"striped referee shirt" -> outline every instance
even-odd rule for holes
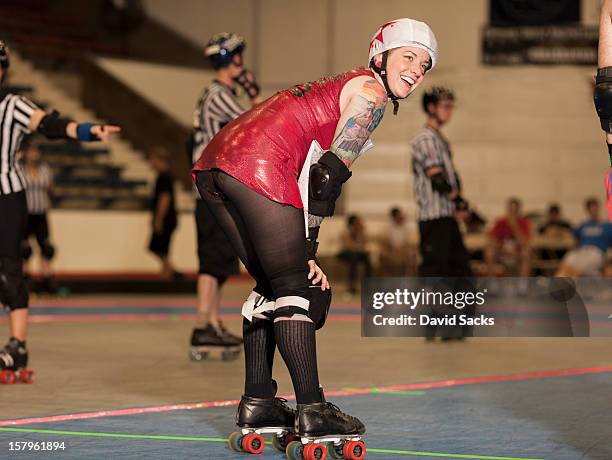
[[[227,124],[245,111],[238,102],[236,94],[229,87],[218,81],[214,80],[208,88],[203,93],[198,102],[194,116],[194,147],[192,155],[192,162],[195,163],[199,158],[203,150],[214,136]]]
[[[417,135],[412,142],[412,163],[414,179],[415,194],[419,213],[418,217],[419,221],[425,221],[454,216],[455,204],[445,195],[433,190],[431,180],[427,173],[431,167],[442,167],[442,173],[452,188],[460,191],[461,187],[458,175],[452,161],[452,155],[449,143],[438,131],[425,126]]]
[[[22,96],[9,93],[0,93],[0,195],[6,195],[24,190],[26,186],[24,176],[20,164],[16,160],[15,155],[18,150],[24,135],[31,133],[28,127],[32,115],[38,108],[35,104]]]
[[[49,191],[52,183],[52,175],[51,168],[45,163],[41,163],[39,167],[36,175],[32,174],[27,168],[24,168],[24,174],[26,182],[26,192],[28,211],[29,214],[45,214],[50,207]]]

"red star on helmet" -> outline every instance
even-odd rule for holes
[[[394,24],[398,22],[399,21],[392,21],[383,25],[380,29],[378,33],[374,38],[373,42],[372,43],[376,40],[381,41],[379,42],[384,43],[383,36],[383,32],[388,26],[392,26]]]

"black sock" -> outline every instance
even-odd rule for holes
[[[269,398],[275,396],[276,389],[272,379],[272,371],[274,355],[276,344],[275,340],[274,327],[272,321],[254,318],[252,322],[243,318],[243,335],[245,355],[245,395],[253,397],[264,398]]]
[[[282,320],[274,323],[276,342],[282,357],[286,364],[292,379],[298,404],[307,404],[321,402],[317,366],[315,331],[315,325],[311,322],[292,320]]]

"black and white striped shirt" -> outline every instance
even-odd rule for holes
[[[426,221],[446,217],[454,217],[455,204],[445,195],[433,190],[431,180],[426,171],[433,167],[441,167],[445,178],[452,188],[460,191],[460,181],[452,160],[452,155],[449,143],[438,131],[426,126],[417,135],[412,142],[412,163],[414,179],[415,194],[419,212],[418,221]]]
[[[29,214],[45,214],[50,207],[49,193],[52,182],[52,175],[51,168],[45,163],[41,163],[36,174],[33,174],[28,168],[24,168],[24,174],[26,182],[26,192],[28,211]]]
[[[9,93],[0,93],[0,195],[4,195],[25,190],[25,181],[20,164],[16,160],[15,155],[18,150],[24,135],[31,133],[28,127],[32,115],[38,108],[35,104],[22,96],[16,95]]]
[[[236,94],[227,86],[215,80],[203,93],[198,102],[194,115],[194,147],[192,157],[193,164],[198,160],[203,150],[210,141],[224,126],[244,112],[245,110],[238,102]]]

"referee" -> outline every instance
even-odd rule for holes
[[[243,62],[243,54],[246,44],[242,37],[232,33],[221,33],[212,37],[205,48],[205,53],[216,72],[214,81],[204,91],[198,102],[194,116],[192,159],[192,164],[198,160],[203,150],[214,136],[227,124],[246,110],[237,101],[236,85],[240,84],[254,105],[259,102],[259,88],[252,73],[245,68]],[[197,193],[195,214],[199,264],[197,314],[196,324],[191,337],[192,347],[211,345],[238,345],[243,341],[225,329],[218,316],[221,297],[221,288],[230,275],[238,273],[238,259],[232,246],[214,217]]]
[[[417,134],[412,143],[412,162],[420,232],[420,249],[422,260],[419,270],[419,277],[458,277],[471,276],[468,254],[456,220],[456,212],[467,212],[467,204],[461,197],[461,183],[457,172],[453,164],[450,144],[440,132],[441,127],[450,120],[454,107],[454,95],[451,90],[441,87],[433,87],[423,95],[423,108],[428,117],[425,127]]]
[[[61,116],[58,112],[46,113],[25,97],[12,94],[1,88],[10,65],[8,48],[0,40],[0,214],[2,221],[0,228],[0,303],[8,310],[10,333],[9,343],[0,352],[0,370],[17,370],[26,368],[28,356],[26,348],[26,340],[28,317],[28,294],[23,275],[21,244],[25,234],[27,217],[26,184],[23,172],[15,157],[24,136],[35,131],[51,139],[75,139],[83,141],[107,140],[110,134],[118,132],[120,127],[87,123],[78,123]]]

